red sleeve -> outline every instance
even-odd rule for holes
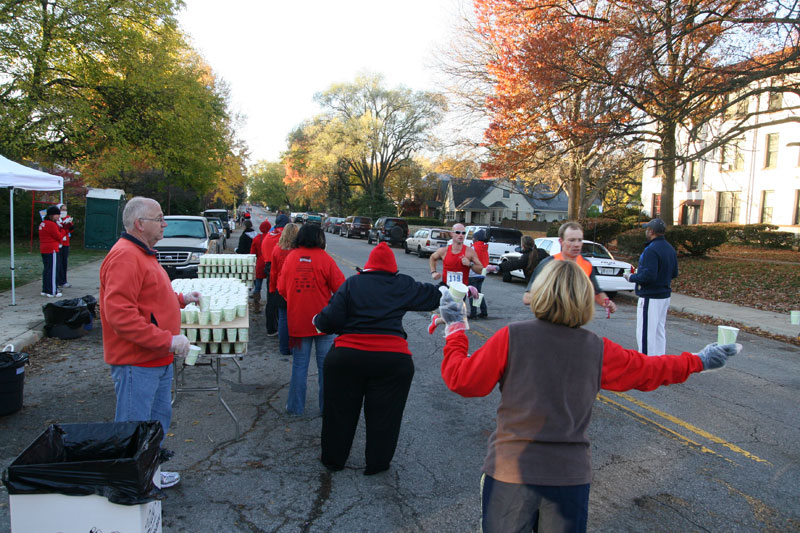
[[[447,337],[444,349],[444,357],[441,368],[442,377],[448,388],[462,396],[469,397],[487,396],[492,391],[504,373],[508,358],[508,327],[504,327],[489,338],[483,346],[470,356],[468,354],[469,343],[466,334],[462,332],[454,333]]]
[[[260,248],[261,242],[263,238],[262,234],[255,237],[251,243],[251,246],[249,252],[250,254],[254,254],[260,257]]]
[[[691,374],[703,371],[702,360],[696,355],[685,351],[679,355],[648,356],[637,351],[626,349],[604,337],[604,350],[601,383],[603,389],[615,391],[624,391],[635,389],[646,391],[650,391],[664,385],[684,382]]]

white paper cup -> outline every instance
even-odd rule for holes
[[[221,321],[222,316],[222,312],[220,308],[215,308],[210,310],[210,316],[211,324],[214,325],[219,325]]]
[[[245,317],[247,313],[247,304],[245,303],[241,303],[236,305],[236,313],[238,317]]]
[[[791,324],[797,325],[800,324],[800,310],[791,310],[790,313],[790,320]]]
[[[216,329],[212,329],[212,337],[214,342],[218,343],[223,341],[224,337],[224,329],[220,328],[214,328]]]
[[[226,340],[229,342],[236,342],[237,338],[237,328],[226,328]]]
[[[209,309],[210,304],[210,300],[209,296],[201,295],[198,303],[199,305],[199,309],[202,311],[208,311]]]
[[[191,366],[196,363],[197,359],[201,352],[200,346],[190,345],[189,349],[189,353],[185,356],[185,364]]]
[[[210,341],[211,331],[209,328],[202,328],[199,333],[201,342],[206,343]]]
[[[721,345],[727,344],[731,344],[735,343],[738,335],[739,329],[734,327],[720,325],[718,328],[718,338],[717,342]]]
[[[220,353],[227,354],[231,353],[231,343],[229,342],[221,342],[220,345]]]
[[[186,335],[190,342],[192,343],[196,342],[197,338],[197,334],[198,330],[195,328],[188,328],[186,331]]]
[[[185,311],[185,323],[188,324],[193,324],[197,323],[198,315],[198,310],[196,309],[188,309],[186,310]]]
[[[234,343],[234,353],[239,354],[245,353],[247,348],[247,343],[243,342],[238,342]]]
[[[198,312],[198,324],[201,325],[208,325],[210,322],[210,311],[206,310],[204,311],[202,310]]]
[[[212,354],[216,354],[219,353],[219,344],[220,343],[212,342],[208,344],[208,353]]]
[[[463,300],[466,295],[468,291],[468,287],[464,284],[460,282],[454,281],[449,284],[449,291],[453,297],[457,302]]]
[[[248,341],[249,333],[249,329],[247,328],[238,328],[237,337],[240,342],[246,342]]]
[[[477,298],[472,298],[472,303],[473,307],[480,307],[484,297],[483,293],[479,293]]]
[[[223,308],[223,312],[224,320],[227,322],[233,321],[236,317],[237,311],[235,305],[227,305]]]

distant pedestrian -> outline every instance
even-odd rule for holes
[[[319,409],[323,409],[324,388],[323,377],[323,367],[325,358],[336,336],[319,332],[312,322],[312,318],[327,305],[331,297],[345,280],[344,276],[334,260],[325,251],[325,236],[318,224],[305,224],[300,229],[295,240],[296,248],[289,253],[281,268],[277,287],[280,294],[287,302],[287,310],[289,337],[289,344],[292,354],[292,373],[290,382],[286,409],[289,414],[300,415],[304,413],[307,383],[307,377],[312,347],[315,347],[319,389]]]
[[[541,260],[549,256],[546,251],[535,246],[535,241],[531,236],[525,235],[520,239],[521,254],[519,257],[510,259],[506,261],[501,262],[498,269],[502,274],[502,278],[504,282],[508,282],[512,281],[511,271],[518,270],[522,270],[525,281],[530,280],[531,276]]]
[[[45,217],[39,226],[38,230],[40,245],[39,245],[43,263],[42,284],[42,291],[40,295],[50,297],[60,297],[63,295],[58,290],[59,252],[65,232],[58,224],[61,210],[56,206],[51,206],[47,209]]]
[[[253,239],[256,237],[257,233],[253,227],[251,220],[247,219],[244,223],[243,231],[239,238],[238,245],[235,251],[236,254],[249,254]]]
[[[742,350],[739,344],[710,344],[696,354],[688,352],[654,358],[626,348],[581,327],[591,321],[594,311],[592,283],[575,261],[549,261],[533,282],[530,307],[535,319],[513,323],[502,328],[471,354],[462,303],[454,301],[449,291],[443,293],[439,309],[446,323],[446,338],[441,373],[447,388],[465,397],[487,396],[499,385],[500,399],[495,418],[497,427],[490,437],[481,480],[481,530],[485,533],[552,531],[580,533],[586,531],[592,470],[588,431],[593,407],[600,390],[625,391],[633,389],[649,391],[664,385],[684,382],[691,374],[722,367],[728,358]]]
[[[300,226],[290,223],[285,226],[276,246],[273,248],[268,291],[274,294],[275,304],[277,308],[278,316],[277,324],[278,328],[279,352],[283,355],[291,355],[291,351],[289,347],[289,336],[287,310],[287,304],[285,299],[280,294],[277,287],[279,276],[284,262],[289,253],[296,247],[295,240]]]
[[[331,470],[341,470],[347,461],[363,405],[366,428],[366,476],[388,470],[396,448],[403,414],[414,373],[414,365],[403,325],[403,316],[410,311],[430,311],[438,307],[440,295],[437,285],[417,282],[412,277],[399,273],[393,251],[382,241],[371,252],[361,274],[349,277],[313,321],[319,331],[338,334],[324,364],[324,395],[321,462]]]
[[[64,231],[64,235],[62,239],[62,245],[59,251],[59,265],[57,286],[70,289],[71,285],[67,279],[68,261],[70,246],[71,235],[74,230],[74,222],[73,217],[69,216],[66,204],[60,204],[60,218],[58,223]]]
[[[189,353],[189,339],[180,333],[180,307],[199,301],[200,293],[178,294],[173,291],[168,275],[158,262],[156,251],[152,248],[162,237],[167,224],[158,201],[142,197],[133,197],[125,206],[122,217],[125,230],[106,256],[100,268],[100,308],[103,331],[104,361],[110,365],[116,396],[115,422],[159,420],[165,436],[169,428],[172,414],[171,395],[174,355],[183,356]],[[161,471],[161,488],[177,484],[180,479],[179,473]]]
[[[654,218],[645,225],[645,233],[648,241],[639,259],[636,274],[624,273],[624,279],[636,283],[635,291],[639,298],[637,306],[637,342],[639,351],[648,355],[659,355],[665,353],[666,345],[665,324],[671,298],[671,281],[678,276],[677,254],[675,250],[665,239],[666,226],[662,219]]]

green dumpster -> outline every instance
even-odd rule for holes
[[[90,188],[86,197],[85,224],[84,247],[90,249],[100,249],[109,250],[117,240],[123,230],[122,215],[125,202],[125,194],[123,190],[117,189],[102,189]]]

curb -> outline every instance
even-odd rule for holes
[[[44,338],[43,326],[44,322],[42,322],[34,328],[27,331],[7,341],[6,344],[10,344],[14,346],[14,351],[20,352],[24,351],[29,347]]]

